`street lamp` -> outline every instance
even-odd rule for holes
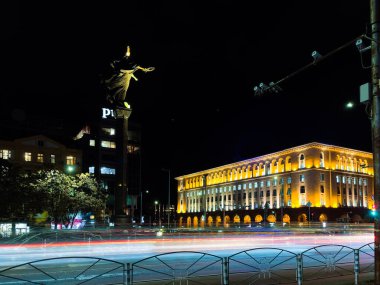
[[[142,216],[143,218],[142,211],[142,203],[143,197],[143,193],[141,190],[140,195],[140,225],[142,222]],[[148,194],[149,194],[149,190],[146,190],[145,193]]]
[[[154,202],[155,206],[155,221],[157,221],[157,207],[158,201],[156,201]]]
[[[171,210],[170,199],[170,169],[167,169],[163,168],[160,170],[167,172],[168,172],[168,205],[167,209],[168,221],[168,229],[170,226],[170,214]]]

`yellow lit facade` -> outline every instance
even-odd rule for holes
[[[234,212],[243,210],[247,211],[259,209],[299,208],[304,206],[334,208],[349,207],[372,208],[374,203],[373,198],[373,158],[372,153],[314,142],[274,153],[178,177],[178,195],[177,212],[182,219],[193,213],[199,213],[200,218],[203,213],[209,215],[213,212],[222,211]],[[214,223],[219,218],[210,216]],[[232,216],[233,220],[241,217]],[[246,219],[242,215],[241,220]]]

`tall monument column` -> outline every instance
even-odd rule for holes
[[[122,161],[121,174],[117,174],[118,176],[117,186],[115,196],[115,213],[116,217],[115,221],[116,225],[125,225],[131,223],[131,213],[127,203],[128,195],[128,166],[127,162],[128,156],[128,120],[132,111],[130,106],[126,100],[126,94],[130,84],[131,79],[138,80],[134,73],[140,70],[146,73],[154,70],[156,68],[152,67],[144,68],[134,63],[131,59],[130,47],[127,45],[127,49],[122,59],[112,61],[110,65],[111,69],[111,74],[106,78],[104,78],[103,83],[106,88],[106,97],[108,102],[113,106],[116,118],[122,120],[123,127],[122,142]]]
[[[116,118],[123,120],[122,125],[123,125],[122,144],[122,172],[119,178],[118,185],[122,185],[117,187],[117,191],[115,199],[116,217],[116,225],[123,225],[127,224],[131,222],[131,218],[129,210],[127,207],[128,187],[127,175],[128,171],[127,165],[128,147],[128,120],[132,112],[133,111],[129,108],[116,107],[115,112]]]

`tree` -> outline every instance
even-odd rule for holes
[[[41,170],[34,174],[34,181],[31,186],[40,196],[43,204],[43,208],[47,210],[51,219],[54,223],[56,229],[58,223],[65,223],[72,225],[75,218],[79,211],[85,212],[90,210],[95,211],[99,210],[104,206],[106,197],[103,193],[95,179],[89,176],[89,174],[81,174],[74,176],[68,175],[57,170]]]
[[[32,191],[28,186],[30,183],[28,175],[22,172],[21,168],[8,162],[7,160],[0,159],[0,217],[10,219],[21,218],[25,219],[27,215],[35,213],[41,210],[40,200],[37,194]]]

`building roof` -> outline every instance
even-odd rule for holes
[[[247,164],[256,163],[265,160],[272,159],[275,157],[287,155],[296,152],[301,152],[307,149],[314,148],[320,149],[322,150],[337,151],[344,154],[349,155],[360,155],[367,158],[372,159],[373,157],[372,153],[367,152],[339,146],[325,144],[317,142],[313,142],[290,148],[276,152],[260,156],[253,158],[232,163],[205,170],[193,173],[180,176],[175,178],[176,180],[180,180],[185,178],[192,177],[218,171],[224,170],[227,168],[232,168],[240,166],[243,164]]]

